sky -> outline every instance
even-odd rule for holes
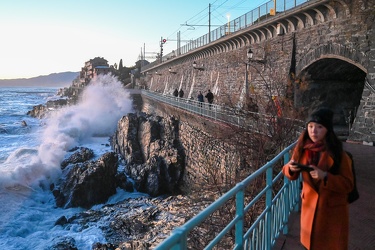
[[[211,30],[215,29],[215,25],[224,25],[228,22],[250,11],[269,1],[267,0],[150,0],[89,0],[0,0],[0,79],[32,78],[37,76],[70,71],[77,72],[81,70],[85,62],[96,57],[102,57],[108,61],[109,65],[119,64],[121,58],[125,67],[134,66],[139,59],[143,49],[149,62],[155,61],[154,55],[159,52],[161,38],[168,40],[164,45],[164,55],[177,48],[177,35],[179,31],[182,42],[181,46],[186,45],[184,41],[193,40],[208,33],[209,9],[211,10]],[[198,26],[186,26],[186,24]]]

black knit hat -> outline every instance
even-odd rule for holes
[[[311,113],[307,120],[306,124],[310,123],[308,122],[313,122],[321,124],[329,130],[333,130],[333,111],[327,108],[319,108],[317,109]]]

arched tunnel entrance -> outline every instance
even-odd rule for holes
[[[334,123],[335,131],[340,135],[348,135],[358,109],[364,88],[366,73],[362,69],[350,62],[339,58],[320,58],[303,69],[298,76],[299,82],[295,86],[294,102],[296,107],[310,111],[320,106],[330,107],[334,112]]]

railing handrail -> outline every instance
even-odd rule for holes
[[[211,242],[205,249],[211,249],[231,228],[235,227],[235,244],[233,249],[263,249],[271,249],[281,231],[287,234],[287,224],[290,213],[295,210],[299,203],[299,199],[300,181],[291,182],[284,176],[284,184],[276,195],[272,198],[272,190],[274,185],[283,175],[280,173],[273,179],[273,167],[283,159],[285,164],[290,158],[290,150],[295,146],[295,142],[287,147],[269,162],[257,170],[218,199],[198,214],[183,225],[175,229],[170,236],[155,248],[156,250],[175,249],[187,249],[187,236],[190,231],[200,224],[229,200],[236,199],[236,215],[232,220]],[[266,195],[266,208],[251,226],[245,234],[244,229],[243,224],[246,213],[262,195]],[[258,177],[266,172],[266,187],[255,197],[251,200],[249,204],[244,204],[245,189]]]
[[[287,233],[288,229],[287,225],[289,216],[292,210],[296,208],[299,202],[300,181],[291,182],[284,176],[284,184],[273,198],[273,190],[277,181],[281,179],[283,175],[280,171],[273,179],[273,168],[283,157],[285,165],[289,161],[290,157],[289,151],[295,146],[295,142],[287,147],[269,162],[257,170],[222,196],[193,218],[183,225],[174,230],[171,235],[155,249],[164,249],[183,250],[187,249],[187,245],[188,233],[194,228],[203,222],[206,218],[212,214],[228,201],[235,198],[236,202],[236,215],[214,239],[207,245],[205,249],[212,249],[225,235],[230,230],[235,226],[235,240],[234,249],[243,249],[243,247],[254,249],[271,249],[280,233],[280,232]],[[194,113],[198,109],[202,113],[200,103],[196,101],[162,94],[142,89],[141,94],[153,99],[181,108]],[[244,221],[245,215],[264,195],[266,207],[256,220],[246,232],[244,232]],[[265,173],[266,175],[266,185],[254,198],[253,196],[248,204],[244,205],[246,187],[252,184],[255,179]],[[230,116],[229,112],[234,110],[217,105],[212,104],[211,110],[208,106],[204,108],[213,113],[222,111],[225,115]],[[207,114],[208,117],[214,119],[220,115]]]
[[[268,124],[275,121],[276,119],[294,124],[297,128],[296,131],[300,131],[304,125],[303,121],[286,117],[278,117],[277,115],[273,115],[256,112],[246,111],[239,109],[232,108],[216,104],[210,104],[206,102],[201,103],[201,102],[195,100],[177,97],[147,90],[142,90],[142,95],[148,96],[149,98],[166,103],[170,105],[190,112],[196,114],[213,119],[213,120],[230,124],[261,134],[267,135],[270,131],[267,126],[259,126],[259,124]],[[249,117],[253,117],[253,119],[249,119]]]

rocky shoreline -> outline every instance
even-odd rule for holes
[[[173,117],[161,117],[138,112],[125,115],[118,123],[118,127],[111,140],[111,147],[113,151],[104,154],[95,160],[92,150],[88,148],[71,148],[70,155],[61,163],[62,177],[50,187],[56,199],[56,206],[65,208],[74,207],[81,207],[89,210],[70,217],[61,217],[55,224],[68,229],[73,226],[83,229],[94,223],[99,224],[108,243],[95,243],[91,248],[96,250],[115,249],[152,249],[169,235],[173,229],[183,224],[209,204],[210,200],[197,202],[187,196],[183,196],[184,156],[184,152],[178,137],[178,120]],[[89,209],[94,205],[105,203],[109,197],[116,193],[117,187],[130,192],[134,190],[147,194],[145,197],[125,200],[112,205],[107,205],[95,210]],[[46,116],[50,110],[56,110],[66,105],[70,102],[64,98],[60,100],[50,101],[45,105],[35,106],[28,114],[33,117],[42,118]],[[62,238],[55,241],[50,249],[77,249],[73,238]],[[124,161],[126,165],[122,173],[118,171],[119,161]]]

